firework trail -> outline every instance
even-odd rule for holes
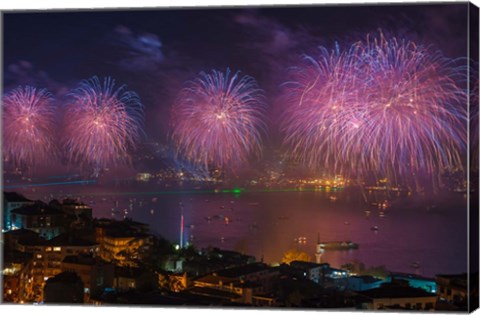
[[[362,175],[373,174],[388,177],[397,182],[408,181],[420,174],[428,174],[433,177],[438,176],[445,170],[458,170],[463,168],[465,158],[462,154],[466,144],[466,94],[456,83],[461,73],[451,60],[445,58],[438,52],[432,52],[427,48],[408,41],[385,37],[381,32],[378,37],[370,37],[351,46],[349,50],[343,52],[337,49],[331,52],[323,48],[318,58],[306,57],[308,63],[294,71],[294,80],[286,85],[289,106],[282,122],[282,131],[286,134],[285,141],[293,157],[315,168],[337,173]]]
[[[466,92],[458,86],[457,81],[461,80],[462,74],[452,61],[444,57],[438,52],[431,52],[426,48],[403,40],[387,39],[381,34],[378,38],[368,39],[363,54],[370,70],[367,91],[364,95],[367,115],[362,133],[363,140],[370,145],[364,156],[363,165],[371,169],[382,169],[386,172],[393,168],[401,177],[418,172],[440,175],[443,171],[462,169],[466,159],[462,152],[466,148],[467,135],[466,129],[467,123]]]
[[[116,87],[113,79],[109,77],[105,78],[102,85],[97,77],[93,77],[88,80],[82,81],[77,88],[70,93],[72,100],[66,107],[65,118],[65,137],[64,144],[69,160],[76,163],[85,164],[97,170],[122,164],[128,164],[131,160],[129,152],[134,149],[141,136],[143,123],[143,106],[137,94],[127,90],[125,86]]]
[[[55,120],[55,109],[52,96],[46,89],[39,89],[29,86],[19,87],[5,94],[3,98],[3,152],[5,160],[17,167],[31,167],[36,164],[46,162],[50,158],[56,154],[56,148],[53,141]]]
[[[263,92],[259,89],[255,80],[249,76],[241,76],[239,71],[232,75],[228,68],[225,73],[215,70],[208,73],[202,72],[195,80],[188,82],[186,87],[181,92],[172,111],[172,137],[177,149],[177,153],[195,164],[205,168],[216,167],[233,169],[247,161],[250,156],[260,153],[261,135],[265,127],[265,107]]]
[[[281,130],[285,135],[284,142],[289,150],[289,154],[295,159],[305,164],[312,169],[319,169],[328,170],[332,175],[343,172],[346,164],[352,163],[352,155],[345,154],[347,149],[351,147],[351,142],[359,122],[362,118],[363,112],[357,111],[361,106],[358,87],[365,80],[361,80],[360,57],[358,47],[354,44],[349,50],[342,52],[338,45],[332,52],[321,46],[319,57],[304,56],[304,65],[290,69],[292,79],[284,84],[286,93],[285,100],[288,105],[282,118]]]

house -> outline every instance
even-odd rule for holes
[[[69,255],[94,254],[98,253],[98,244],[88,241],[82,239],[78,239],[66,234],[61,235],[49,240],[42,239],[36,234],[30,231],[26,233],[18,233],[18,231],[13,231],[6,233],[9,239],[8,243],[14,245],[14,249],[24,253],[29,253],[33,255],[28,279],[23,279],[30,283],[33,291],[26,294],[31,298],[27,301],[32,301],[39,302],[43,300],[43,288],[46,282],[49,278],[53,277],[62,272],[61,264],[65,257]]]
[[[84,299],[85,303],[89,302],[91,296],[95,296],[101,294],[105,288],[112,288],[114,280],[114,266],[104,262],[94,255],[90,253],[89,254],[71,255],[65,257],[61,264],[61,272],[72,272],[77,274],[82,281],[83,285]]]
[[[268,293],[273,290],[274,286],[278,280],[280,273],[278,269],[267,265],[261,262],[257,262],[244,265],[220,270],[216,271],[216,274],[219,276],[237,280],[249,281],[259,283],[261,286],[261,291],[258,293]]]
[[[143,268],[131,267],[122,267],[116,266],[114,272],[113,287],[116,291],[121,292],[132,290],[136,290],[145,291],[152,290],[158,286],[157,282],[157,278],[153,272]]]
[[[36,232],[42,237],[48,240],[53,238],[59,235],[65,231],[66,214],[62,211],[54,207],[48,205],[40,201],[38,201],[33,204],[24,205],[19,208],[14,209],[10,211],[10,215],[11,225],[13,229],[27,229]]]
[[[223,298],[229,301],[247,304],[253,304],[253,299],[254,295],[261,294],[263,291],[261,284],[255,282],[231,278],[220,276],[215,273],[193,280],[193,287],[187,291],[193,294],[209,296],[210,297]]]
[[[87,219],[92,220],[92,208],[89,206],[85,204],[72,199],[64,199],[60,205],[63,211],[68,214],[71,215],[75,216],[78,220],[82,217],[83,217]]]
[[[11,212],[12,210],[20,208],[29,205],[33,205],[34,201],[30,200],[23,196],[15,192],[4,192],[4,196],[3,219],[3,230],[7,231],[13,228],[20,228],[15,226],[12,227]]]
[[[297,273],[299,277],[307,278],[307,279],[316,283],[323,283],[325,279],[326,274],[326,270],[330,267],[329,264],[325,263],[318,264],[316,263],[301,261],[291,261],[290,266],[293,270],[297,270],[296,274]]]
[[[100,246],[100,254],[101,258],[108,262],[111,262],[119,266],[132,267],[137,267],[143,256],[153,243],[153,237],[148,233],[148,226],[144,224],[128,220],[120,221],[103,219],[95,221],[95,230],[96,240]]]
[[[293,261],[289,264],[293,272],[297,274],[297,277],[302,277],[321,285],[335,287],[339,289],[343,289],[347,286],[348,272],[345,270],[333,268],[327,263],[321,263],[319,264],[310,262],[300,261]]]
[[[357,308],[371,310],[393,310],[397,309],[408,310],[434,310],[435,308],[437,298],[435,294],[429,293],[422,289],[410,287],[407,281],[401,280],[396,280],[391,283],[383,283],[380,287],[355,293]]]
[[[272,305],[274,301],[270,294],[279,278],[280,273],[277,268],[273,268],[261,263],[254,263],[241,266],[220,270],[193,280],[193,287],[188,290],[192,294],[204,295],[219,298],[223,298],[231,302],[253,305]]]
[[[435,279],[437,286],[437,294],[440,301],[443,301],[458,307],[466,307],[468,303],[468,276],[465,272],[465,274],[459,274],[437,275]],[[476,285],[478,288],[478,279]],[[477,301],[478,299],[478,290],[477,292]]]
[[[10,248],[4,247],[3,252],[3,302],[10,303],[20,303],[29,299],[28,293],[32,291],[31,283],[28,282],[29,274],[31,270],[32,254],[19,252]]]

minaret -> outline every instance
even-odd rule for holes
[[[324,250],[321,245],[320,240],[320,235],[318,232],[317,239],[316,250],[315,255],[316,259],[316,263],[319,264],[321,263],[321,258],[324,252]]]

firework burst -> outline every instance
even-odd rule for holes
[[[426,47],[418,46],[414,43],[394,38],[387,39],[381,34],[378,38],[368,39],[364,47],[363,55],[370,71],[364,95],[366,108],[366,112],[362,136],[365,143],[370,143],[364,151],[362,164],[367,168],[388,171],[404,176],[418,172],[440,175],[444,171],[461,170],[466,162],[462,152],[465,148],[467,139],[466,128],[467,124],[466,97],[465,91],[458,86],[457,81],[461,81],[462,74],[453,61],[444,57],[438,52],[432,52]]]
[[[462,153],[466,143],[466,103],[465,92],[455,83],[460,77],[459,70],[452,61],[445,58],[439,53],[411,42],[394,38],[386,39],[381,32],[378,37],[367,37],[366,41],[356,43],[347,51],[321,49],[319,58],[307,57],[308,63],[294,71],[294,81],[286,85],[289,105],[282,123],[282,129],[286,136],[285,141],[293,157],[315,168],[337,173],[364,175],[369,174],[386,175],[396,182],[409,180],[417,174],[439,175],[446,170],[458,170],[463,168],[465,158]]]
[[[343,172],[346,165],[352,162],[352,155],[344,153],[351,147],[351,141],[363,113],[356,110],[361,106],[358,87],[361,82],[359,76],[362,72],[360,68],[358,47],[354,45],[347,51],[341,51],[339,46],[330,51],[324,47],[320,47],[320,53],[318,57],[304,56],[304,65],[290,69],[291,80],[284,84],[286,106],[282,119],[281,130],[285,135],[284,142],[291,156],[314,170],[319,169],[327,170],[334,174]]]
[[[129,152],[136,147],[142,133],[143,117],[143,106],[137,94],[127,90],[125,86],[116,87],[113,79],[109,77],[105,78],[102,85],[98,77],[92,77],[91,79],[82,81],[70,94],[73,100],[67,105],[65,115],[65,135],[64,146],[70,161],[91,166],[98,170],[108,167],[123,164],[128,164],[131,160]]]
[[[18,167],[30,167],[36,164],[45,162],[56,153],[54,142],[55,110],[52,96],[47,90],[34,88],[29,86],[19,87],[5,94],[3,100],[3,152],[5,160]]]
[[[186,87],[181,92],[172,111],[172,137],[177,149],[177,153],[197,165],[207,168],[211,167],[234,168],[246,162],[250,156],[260,153],[261,135],[265,127],[265,106],[263,92],[259,89],[255,80],[248,76],[241,76],[239,71],[232,75],[228,69],[225,73],[213,70],[209,73],[202,72],[195,80],[188,82]]]

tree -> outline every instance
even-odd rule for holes
[[[302,261],[309,262],[311,261],[311,257],[305,252],[296,250],[297,249],[288,249],[284,254],[282,259],[282,263],[290,264],[293,261]]]

